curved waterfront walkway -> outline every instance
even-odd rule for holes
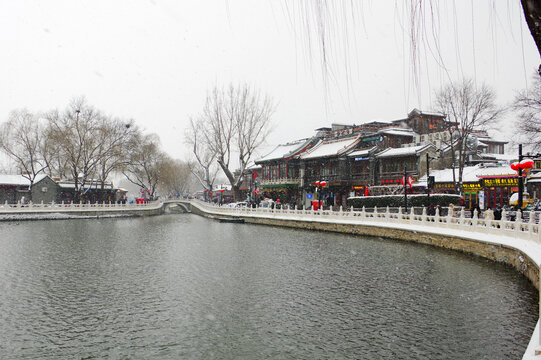
[[[500,262],[507,263],[529,278],[536,287],[541,290],[539,271],[541,263],[541,226],[534,222],[534,216],[530,216],[529,222],[523,222],[518,216],[516,221],[485,219],[465,218],[463,211],[460,217],[446,216],[427,216],[425,211],[419,215],[412,211],[408,214],[394,213],[386,209],[382,211],[321,211],[286,209],[252,208],[236,208],[218,207],[199,201],[190,201],[192,212],[208,217],[221,218],[240,218],[249,223],[290,227],[384,237],[427,244],[465,252]],[[535,353],[541,351],[540,324],[539,319],[523,359],[541,359],[541,355]]]

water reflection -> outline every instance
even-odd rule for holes
[[[424,359],[519,358],[524,351],[535,324],[537,312],[537,290],[526,280],[509,268],[460,254],[409,243],[260,226],[219,223],[192,215],[170,215],[145,218],[0,223],[0,352],[7,358],[218,358],[222,359],[253,358],[397,358]]]

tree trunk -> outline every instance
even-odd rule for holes
[[[236,202],[240,201],[240,186],[232,186],[232,190],[233,198],[234,202]]]
[[[532,36],[538,49],[539,53],[541,57],[541,0],[521,0],[521,2],[526,22],[530,30]],[[541,65],[539,69],[541,76]]]

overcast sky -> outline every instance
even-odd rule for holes
[[[277,104],[273,133],[267,141],[273,144],[310,136],[316,128],[336,123],[362,123],[376,119],[387,120],[402,118],[413,108],[428,110],[435,90],[448,81],[464,75],[494,86],[501,104],[509,103],[517,90],[525,87],[541,61],[524,21],[519,1],[439,1],[437,26],[439,51],[444,61],[445,68],[437,64],[436,48],[421,53],[420,81],[415,84],[408,37],[403,24],[407,16],[399,1],[366,1],[347,29],[348,48],[344,50],[343,22],[351,17],[334,16],[336,35],[329,36],[332,73],[327,83],[322,79],[321,62],[316,45],[309,49],[305,27],[297,26],[303,19],[294,8],[286,8],[282,0],[120,0],[10,1],[0,1],[0,121],[6,120],[11,110],[24,107],[36,112],[65,107],[72,98],[85,95],[89,103],[109,114],[125,118],[133,118],[141,127],[160,136],[165,150],[174,157],[183,158],[188,152],[183,142],[183,134],[190,116],[196,115],[201,109],[208,89],[233,83],[249,83],[274,98]]]

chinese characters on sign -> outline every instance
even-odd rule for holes
[[[481,188],[481,184],[479,183],[464,183],[463,185],[463,189],[466,190],[480,190]]]
[[[436,189],[453,189],[455,188],[453,183],[436,183],[434,187]]]
[[[482,179],[483,182],[485,187],[506,186],[518,186],[518,180],[517,176],[512,178],[500,178]]]

